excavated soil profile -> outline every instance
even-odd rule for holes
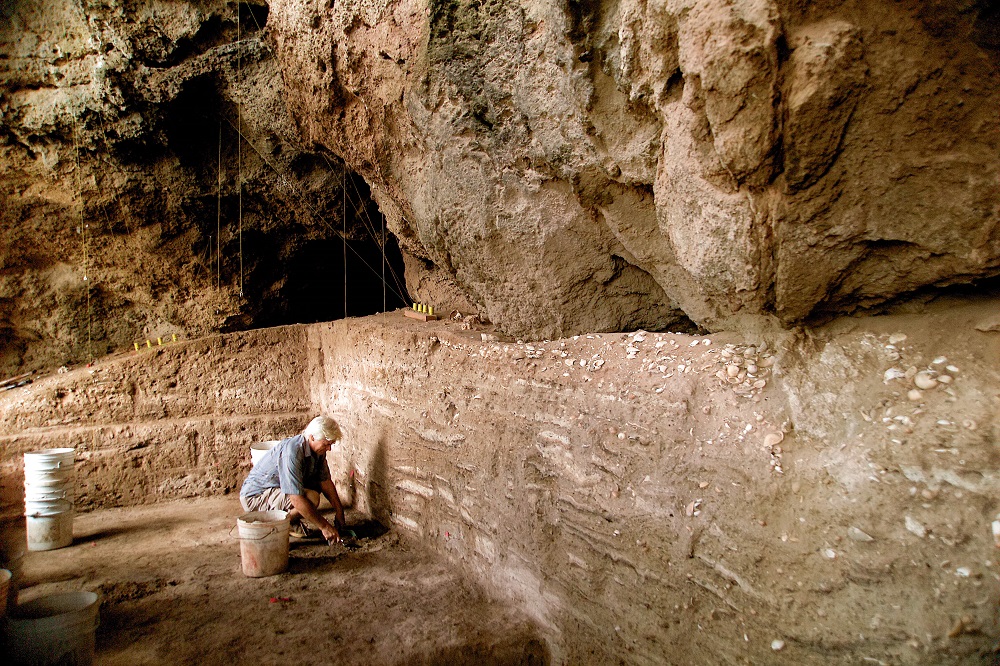
[[[72,547],[27,555],[21,582],[23,599],[62,589],[98,591],[104,597],[97,663],[283,663],[292,660],[359,664],[546,663],[711,664],[995,664],[998,652],[1000,476],[997,471],[998,301],[942,297],[883,316],[842,320],[821,328],[751,339],[732,332],[701,336],[662,332],[602,333],[548,341],[516,341],[452,320],[418,322],[397,312],[363,318],[233,333],[114,356],[0,393],[0,441],[5,498],[18,496],[23,452],[58,446],[76,447],[78,511]],[[250,465],[248,445],[299,431],[318,412],[338,418],[346,438],[327,458],[362,540],[358,550],[295,541],[288,573],[256,580],[243,577],[233,528],[240,509],[236,493]]]

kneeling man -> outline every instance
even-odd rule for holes
[[[313,419],[301,434],[282,440],[258,461],[243,484],[240,493],[241,504],[246,511],[287,510],[293,525],[299,524],[298,530],[293,529],[293,535],[305,536],[309,533],[305,521],[319,528],[324,538],[331,544],[341,541],[340,532],[345,529],[344,512],[326,460],[326,454],[342,437],[338,423],[329,417],[320,416]],[[320,492],[327,497],[335,511],[335,526],[330,524],[319,511]]]

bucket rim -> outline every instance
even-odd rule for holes
[[[102,598],[97,592],[81,590],[77,591],[48,594],[19,604],[13,607],[8,615],[8,621],[15,624],[36,622],[48,620],[90,609],[93,606],[99,606]],[[59,612],[44,613],[49,609],[55,609]],[[94,608],[94,613],[98,609]]]
[[[250,444],[250,449],[255,450],[262,451],[267,451],[271,449],[283,440],[266,440],[268,441],[257,442]]]
[[[53,500],[25,501],[25,517],[50,516],[63,514],[73,510],[73,503],[64,499]],[[29,508],[29,504],[35,505]]]
[[[258,526],[269,526],[276,523],[289,522],[288,512],[283,510],[269,510],[265,511],[254,511],[245,513],[238,517],[237,521],[239,525]]]
[[[60,448],[46,449],[42,449],[23,453],[26,459],[30,456],[45,457],[56,457],[65,456],[69,454],[73,454],[75,451],[75,447],[58,447]]]

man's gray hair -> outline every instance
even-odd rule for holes
[[[321,439],[333,442],[339,441],[342,437],[341,429],[334,419],[324,416],[318,416],[309,423],[303,433],[307,438],[311,436],[316,439]]]

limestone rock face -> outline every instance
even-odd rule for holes
[[[0,7],[0,190],[0,378],[22,370],[82,361],[175,334],[185,338],[222,330],[287,323],[289,311],[299,310],[315,320],[343,314],[342,305],[326,307],[344,288],[327,289],[337,272],[329,268],[341,254],[337,231],[344,230],[342,193],[346,182],[352,209],[363,207],[368,188],[346,177],[340,160],[302,147],[284,105],[280,72],[263,36],[267,16],[267,4],[212,2],[52,2],[24,0]],[[348,236],[357,236],[357,219],[349,213]]]
[[[768,320],[786,325],[877,304],[924,288],[966,283],[1000,274],[998,170],[998,18],[986,3],[857,2],[835,3],[699,0],[597,0],[582,2],[375,0],[329,3],[277,0],[270,4],[269,34],[281,66],[288,106],[305,141],[328,147],[364,176],[408,256],[408,283],[419,301],[449,283],[498,325],[514,335],[554,336],[596,330],[681,327],[684,321],[712,329]]]

